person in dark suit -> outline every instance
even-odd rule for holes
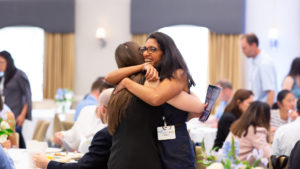
[[[300,140],[298,141],[297,142],[292,150],[292,152],[291,152],[288,164],[288,169],[299,169],[300,163],[299,156],[300,158]]]
[[[63,163],[50,160],[46,157],[40,154],[37,154],[33,156],[33,161],[34,159],[35,164],[38,168],[47,169],[58,169],[56,168],[65,169],[90,169],[94,168],[101,169],[107,169],[107,163],[110,153],[110,149],[112,142],[112,138],[108,131],[107,127],[106,127],[96,133],[89,148],[89,152],[88,152],[76,163]]]
[[[36,166],[36,167],[44,169],[58,169],[56,168],[65,169],[95,169],[93,168],[102,169],[108,169],[107,165],[108,159],[110,155],[110,150],[112,143],[112,136],[109,134],[107,126],[101,130],[97,132],[93,138],[88,152],[76,163],[62,163],[50,160],[44,155],[38,153],[33,156],[33,160]],[[100,94],[101,100],[109,100],[111,96],[113,90],[111,90],[107,89],[107,90],[103,92]],[[100,111],[107,111],[106,106],[101,106]],[[106,118],[108,118],[109,115],[107,114]],[[104,109],[106,110],[101,110]]]

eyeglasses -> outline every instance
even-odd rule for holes
[[[157,51],[158,49],[158,48],[151,46],[148,47],[148,48],[144,46],[139,48],[139,52],[142,56],[145,51],[146,51],[150,54],[151,54]]]

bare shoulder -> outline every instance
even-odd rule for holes
[[[291,90],[294,82],[294,78],[290,76],[287,76],[284,80],[282,86],[283,89],[286,89]]]
[[[294,81],[293,77],[289,76],[287,76],[284,80],[284,82],[289,83],[293,83]]]
[[[183,80],[187,80],[187,73],[182,69],[177,69],[174,73],[173,75],[175,79]]]

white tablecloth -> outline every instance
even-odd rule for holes
[[[26,149],[15,149],[11,148],[13,149],[8,149],[8,153],[13,160],[15,165],[15,169],[32,169],[31,164],[30,166],[30,162],[32,162],[32,160],[30,158],[29,154]]]
[[[218,128],[213,128],[209,127],[202,123],[197,120],[199,119],[193,119],[193,120],[187,123],[187,127],[189,131],[191,139],[195,142],[193,143],[201,143],[204,138],[205,147],[206,151],[210,151],[213,147],[214,141],[216,137],[217,129]]]
[[[53,123],[56,110],[56,109],[52,108],[54,109],[33,109],[32,112],[32,119],[31,121],[27,120],[24,121],[23,128],[23,134],[25,141],[27,140],[31,140],[32,138],[35,127],[36,124],[38,120],[46,120],[50,122],[50,124],[47,131],[46,138],[51,138],[53,134]],[[61,121],[65,121],[68,115],[73,116],[74,116],[75,112],[75,110],[70,110],[68,113],[64,114],[60,114],[59,117]]]

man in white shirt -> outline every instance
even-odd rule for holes
[[[271,155],[285,155],[290,156],[291,151],[298,140],[300,140],[300,133],[299,135],[300,127],[300,117],[298,117],[295,121],[281,126],[276,130],[274,138],[272,145],[271,151]],[[297,112],[299,115],[300,111],[300,99],[298,99],[297,104]]]
[[[57,144],[61,145],[63,140],[64,144],[66,144],[73,150],[78,151],[82,153],[86,153],[93,137],[98,131],[107,126],[107,123],[106,108],[113,90],[113,88],[109,88],[102,91],[98,100],[100,105],[96,106],[95,105],[84,107],[73,127],[69,130],[55,133],[54,138],[54,142]]]
[[[262,101],[263,102],[267,102],[270,106],[271,107],[273,105],[275,96],[276,88],[276,74],[275,67],[273,63],[271,58],[263,51],[262,51],[258,48],[259,44],[259,40],[255,34],[251,33],[252,34],[245,34],[241,39],[241,45],[243,53],[245,54],[247,58],[249,58],[253,59],[252,62],[252,70],[250,71],[249,80],[250,90],[252,90],[254,94],[254,100]]]

